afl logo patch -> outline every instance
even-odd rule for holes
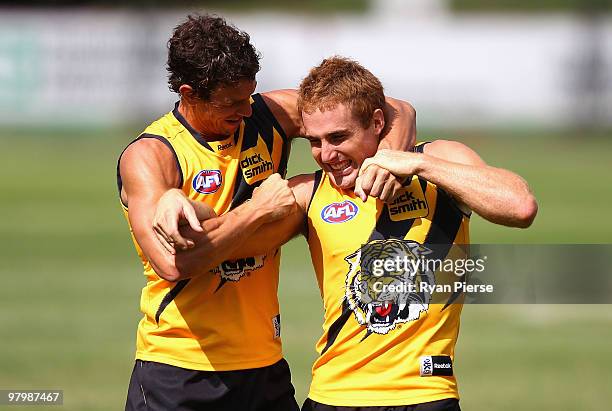
[[[321,212],[321,217],[325,222],[330,223],[342,223],[350,220],[356,216],[358,212],[358,208],[356,204],[349,200],[346,200],[340,203],[333,203],[325,206]]]
[[[222,181],[222,176],[220,170],[201,170],[194,178],[192,182],[192,186],[194,190],[200,193],[205,194],[210,194],[214,193],[221,187]]]

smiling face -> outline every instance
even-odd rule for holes
[[[305,137],[309,140],[313,157],[318,164],[329,176],[333,184],[339,188],[346,189],[353,188],[361,165],[365,159],[372,156],[376,153],[380,134],[384,126],[384,118],[382,110],[378,109],[374,111],[370,125],[365,129],[357,119],[346,104],[338,104],[333,108],[322,111],[318,109],[310,113],[303,111],[302,115]]]
[[[215,139],[221,139],[232,135],[238,128],[243,118],[251,116],[252,112],[250,98],[256,88],[256,80],[242,79],[235,85],[221,86],[211,93],[210,99],[204,100],[190,96],[191,86],[180,86],[187,88],[180,90],[186,103],[185,112],[181,112],[190,124],[194,128],[206,138]]]

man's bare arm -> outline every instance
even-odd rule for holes
[[[152,227],[152,223],[156,205],[160,197],[168,190],[178,186],[180,180],[180,176],[171,150],[160,141],[155,139],[140,139],[130,145],[123,153],[119,165],[122,184],[121,199],[128,207],[128,218],[136,241],[153,268],[161,277],[169,279],[175,275],[175,269],[172,256],[157,239]]]
[[[224,261],[230,259],[243,245],[247,239],[254,235],[263,224],[283,219],[295,212],[296,205],[294,196],[286,181],[277,174],[273,174],[255,190],[252,199],[239,207],[221,216],[202,221],[202,233],[194,232],[194,247],[187,250],[177,252],[173,257],[176,270],[174,280],[188,278],[206,273]]]
[[[403,151],[408,151],[412,149],[416,142],[416,112],[414,108],[410,103],[390,97],[386,97],[386,104],[384,109],[385,121],[385,127],[383,131],[381,140],[377,149],[387,149]]]
[[[299,175],[290,179],[288,183],[295,197],[297,205],[292,213],[281,219],[261,225],[251,236],[241,238],[241,241],[228,258],[235,259],[255,256],[265,254],[278,248],[299,234],[306,234],[306,218],[308,205],[312,193],[314,182],[314,175],[311,174],[307,175]],[[189,227],[185,226],[180,229],[184,236],[192,237],[196,242],[204,240],[205,234],[196,232]]]
[[[368,168],[370,164],[376,164],[399,176],[417,175],[435,184],[446,191],[456,200],[489,221],[508,226],[525,228],[531,225],[537,213],[537,203],[526,182],[518,175],[508,170],[489,166],[471,149],[458,142],[439,140],[425,146],[424,154],[408,153],[385,150],[379,151],[375,157],[365,160],[362,169]]]
[[[177,249],[185,250],[193,247],[195,244],[191,238],[182,236],[179,230],[180,225],[188,225],[196,232],[203,232],[200,222],[217,216],[213,208],[202,202],[192,200],[188,198],[182,190],[178,189],[172,189],[165,192],[159,199],[152,223],[157,237],[160,242],[171,254],[175,254]],[[163,230],[169,228],[168,234]]]
[[[281,217],[295,207],[295,200],[285,181],[276,175],[266,184],[267,188],[259,193],[258,200],[249,203],[227,215],[206,220],[202,227],[207,240],[178,257],[167,250],[158,239],[153,228],[153,220],[157,203],[164,193],[178,185],[179,175],[172,152],[160,141],[153,139],[143,139],[131,144],[123,154],[120,163],[120,172],[123,184],[122,199],[128,206],[128,216],[136,241],[158,275],[169,281],[175,281],[205,272],[227,259],[242,237],[250,236],[258,227],[267,222]]]

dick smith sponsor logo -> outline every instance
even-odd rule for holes
[[[400,214],[405,212],[418,210],[427,209],[427,203],[423,200],[415,197],[413,192],[405,192],[397,197],[391,204],[389,208],[391,215],[395,215]]]
[[[244,172],[246,178],[249,179],[253,178],[264,172],[268,171],[273,170],[273,163],[262,158],[262,156],[259,152],[252,155],[241,160],[240,164]]]

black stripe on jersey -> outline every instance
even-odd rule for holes
[[[261,95],[262,94],[253,94],[252,97],[254,101],[254,109],[257,108],[261,110],[261,113],[271,124],[280,134],[285,144],[289,142],[286,134],[284,130],[280,125],[270,109]]]
[[[286,174],[290,146],[287,142],[287,137],[263,99],[260,94],[254,94],[252,97],[254,101],[252,105],[253,113],[250,117],[245,119],[241,152],[245,151],[256,146],[260,135],[264,141],[267,149],[271,156],[274,148],[274,134],[273,129],[276,129],[280,135],[283,143],[281,158],[276,171],[284,177]],[[241,171],[236,177],[234,192],[231,208],[233,209],[243,203],[252,196],[253,189],[260,185],[261,180],[252,185],[247,184]]]
[[[421,186],[423,194],[425,195],[427,186],[427,180],[423,179],[419,177],[419,182]]]
[[[227,281],[226,279],[222,278],[221,278],[219,283],[217,287],[214,292],[215,293],[219,291]]]
[[[277,172],[284,177],[286,176],[287,166],[290,149],[289,141],[285,132],[260,94],[254,94],[252,97],[254,101],[253,106],[253,114],[250,118],[246,120],[247,126],[250,123],[255,123],[256,129],[262,136],[266,144],[268,150],[270,154],[273,152],[274,140],[274,128],[278,132],[281,137],[283,145],[280,162],[277,166]],[[257,144],[257,133],[255,133],[255,138],[253,144]],[[250,148],[249,146],[242,149]]]
[[[269,153],[272,153],[274,136],[273,128],[277,128],[284,143],[286,143],[286,137],[284,137],[284,132],[280,127],[262,98],[258,93],[252,96],[254,101],[251,106],[253,111],[252,115],[244,120],[245,125],[243,141],[241,151],[244,151],[257,145],[260,134],[265,143]]]
[[[315,171],[314,176],[313,188],[304,217],[304,226],[306,230],[305,237],[307,240],[309,236],[308,214],[311,204],[317,190],[322,180],[323,172],[322,168],[319,170]]]
[[[254,188],[245,182],[243,174],[240,169],[238,173],[237,172],[234,188],[234,192],[230,209],[234,209],[243,203],[247,200],[251,198],[252,194]]]
[[[369,337],[372,333],[372,331],[366,329],[366,333],[362,339],[359,341],[362,342]]]
[[[245,181],[241,165],[240,169],[236,176],[236,179],[234,183],[234,192],[230,209],[236,208],[247,200],[251,198],[254,188],[258,186],[262,182],[258,182],[251,186]],[[256,146],[259,136],[259,125],[254,120],[256,117],[256,113],[254,109],[252,117],[246,120],[244,127],[242,145],[240,149],[242,153],[248,149]],[[264,141],[268,139],[264,137]]]
[[[280,162],[278,166],[278,170],[277,172],[284,178],[286,178],[288,164],[289,156],[290,156],[291,144],[285,141],[283,141],[283,148],[282,150]]]
[[[426,237],[424,244],[437,245],[447,245],[446,253],[440,258],[444,258],[454,241],[462,222],[462,214],[453,203],[453,201],[442,189],[437,189],[437,198],[435,210],[430,229]]]
[[[177,282],[175,286],[165,295],[161,302],[155,315],[155,319],[157,324],[159,324],[159,319],[162,313],[167,306],[175,299],[185,286],[189,283],[190,279],[185,279]]]
[[[200,133],[195,130],[186,120],[180,113],[178,109],[179,105],[179,102],[175,102],[175,107],[172,112],[175,118],[182,124],[184,128],[188,130],[191,135],[203,146],[209,150],[214,151],[209,144]]]
[[[429,142],[421,142],[423,143],[419,143],[413,147],[412,151],[416,153],[423,153],[424,147],[425,145],[431,143]]]
[[[349,307],[348,303],[345,299],[342,304],[342,312],[340,316],[332,323],[328,331],[327,336],[327,340],[326,344],[321,353],[322,356],[331,346],[335,341],[339,334],[341,330],[351,316],[352,315],[352,311]]]
[[[436,206],[430,230],[427,235],[424,244],[434,252],[427,257],[433,259],[445,259],[461,226],[463,214],[457,207],[449,196],[443,190],[438,189]],[[452,292],[442,310],[445,309],[461,295],[462,291]]]
[[[395,222],[391,220],[387,204],[385,202],[381,213],[372,232],[368,241],[388,239],[391,238],[404,239],[408,232],[411,228],[415,221],[415,219],[406,220]],[[424,193],[428,181],[418,178]],[[411,179],[406,179],[403,184],[405,186],[409,186],[411,183]]]
[[[257,114],[254,110],[252,117],[245,119],[244,124],[243,139],[241,149],[241,153],[256,146],[259,138],[259,134],[261,133],[263,139],[266,143],[267,148],[270,154],[271,152],[271,144],[268,140],[272,139],[271,133],[266,133],[265,129],[272,126],[255,116]]]
[[[314,181],[313,188],[306,212],[306,214],[308,214],[312,201],[314,198],[316,192],[321,182],[323,174],[323,171],[324,170],[320,169],[314,172]]]
[[[168,147],[173,154],[179,175],[179,183],[177,188],[181,188],[184,182],[183,178],[183,174],[177,154],[171,144],[167,139],[162,136],[147,133],[143,133],[127,145],[120,155],[117,162],[117,184],[120,200],[123,206],[127,207],[121,199],[122,179],[120,173],[120,163],[122,156],[129,146],[137,141],[141,139],[148,138],[153,138],[158,140]]]
[[[387,204],[385,204],[368,241],[388,239],[393,238],[400,239],[404,239],[406,235],[411,228],[415,220],[413,219],[395,222],[391,220]]]

